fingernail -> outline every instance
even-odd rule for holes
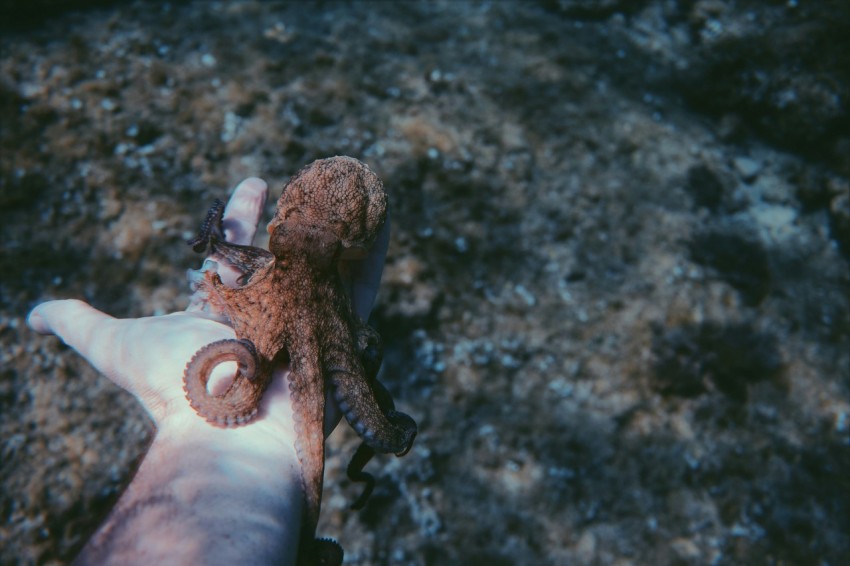
[[[250,177],[240,182],[236,189],[249,189],[261,193],[266,190],[268,186],[266,182],[262,179],[257,177]]]

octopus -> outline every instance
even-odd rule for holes
[[[298,563],[340,564],[343,549],[333,540],[314,538],[321,504],[324,464],[324,421],[326,392],[330,392],[345,418],[362,440],[347,469],[350,480],[367,484],[352,508],[362,508],[373,489],[374,479],[362,469],[375,453],[393,453],[401,457],[410,450],[418,429],[413,418],[395,409],[391,395],[376,377],[382,361],[381,337],[356,315],[340,274],[342,260],[362,258],[374,242],[386,218],[387,198],[380,180],[365,164],[348,156],[316,160],[293,176],[284,188],[269,228],[269,250],[226,242],[221,223],[224,205],[218,200],[209,211],[196,238],[189,242],[198,253],[210,249],[214,257],[234,265],[242,274],[237,287],[226,287],[214,270],[206,271],[199,285],[212,308],[224,313],[235,331],[235,338],[214,342],[200,349],[185,367],[184,384],[187,400],[195,411],[213,425],[227,427],[246,425],[257,415],[259,402],[270,381],[274,366],[289,363],[288,379],[305,504]],[[206,386],[215,365],[234,360],[239,368],[231,386],[221,395],[212,395]]]

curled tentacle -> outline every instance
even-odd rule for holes
[[[398,457],[405,455],[411,447],[416,434],[417,428],[415,421],[406,414],[396,411],[392,396],[382,383],[374,378],[375,370],[370,381],[371,391],[378,408],[389,424],[409,435],[409,438],[396,445],[400,449],[386,449],[382,450],[376,446],[374,439],[376,435],[368,430],[363,420],[349,414],[340,402],[340,406],[349,421],[364,441],[358,447],[347,468],[347,476],[351,481],[366,484],[361,494],[351,506],[351,509],[360,509],[364,507],[374,489],[375,481],[374,477],[363,470],[377,451],[386,452],[395,452]]]
[[[411,448],[418,431],[417,425],[414,419],[405,413],[398,411],[391,411],[386,414],[387,419],[395,428],[403,431],[403,436],[404,440],[401,444],[401,450],[392,450],[397,457],[402,457],[406,455]]]
[[[377,452],[404,455],[410,448],[417,433],[416,422],[406,414],[391,410],[386,415],[378,403],[373,387],[377,380],[372,384],[345,371],[337,370],[332,373],[331,381],[334,387],[334,395],[340,409],[349,423],[362,439],[367,444]]]
[[[248,422],[257,414],[259,402],[269,380],[269,376],[262,374],[259,361],[253,344],[247,340],[226,339],[211,343],[200,349],[187,364],[184,374],[184,389],[186,397],[193,409],[210,423],[221,426],[237,426]],[[238,374],[226,392],[221,395],[211,395],[206,387],[214,367],[225,361],[236,361],[239,367]]]

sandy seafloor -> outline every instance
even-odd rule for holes
[[[358,440],[345,425],[330,438],[320,534],[340,540],[349,564],[845,564],[850,552],[850,67],[850,5],[844,1],[600,1],[383,3],[240,3],[44,2],[0,4],[0,563],[57,564],[71,560],[126,484],[155,429],[138,404],[55,338],[38,336],[24,325],[29,308],[49,298],[81,298],[118,317],[146,316],[186,308],[186,270],[200,262],[183,240],[194,231],[210,203],[248,176],[261,175],[273,187],[267,218],[286,178],[311,160],[341,153],[363,159],[383,178],[389,193],[395,229],[373,323],[388,344],[382,378],[421,431],[409,456],[374,461],[379,486],[364,512],[347,509],[360,488],[346,481],[343,469]]]

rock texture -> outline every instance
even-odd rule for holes
[[[47,298],[77,297],[119,316],[150,315],[186,306],[185,270],[198,262],[183,242],[210,201],[248,175],[261,175],[279,190],[288,176],[315,158],[345,153],[363,160],[385,181],[395,230],[373,324],[387,343],[382,377],[403,410],[421,423],[416,445],[403,462],[383,460],[375,495],[362,513],[347,510],[360,488],[345,481],[344,466],[358,439],[342,427],[330,438],[321,532],[340,540],[350,563],[634,564],[837,564],[850,553],[850,155],[848,66],[850,18],[846,2],[564,1],[529,3],[216,3],[68,2],[43,13],[0,2],[0,269],[0,562],[59,564],[70,560],[125,485],[153,430],[140,408],[69,350],[24,328],[27,309]]]

